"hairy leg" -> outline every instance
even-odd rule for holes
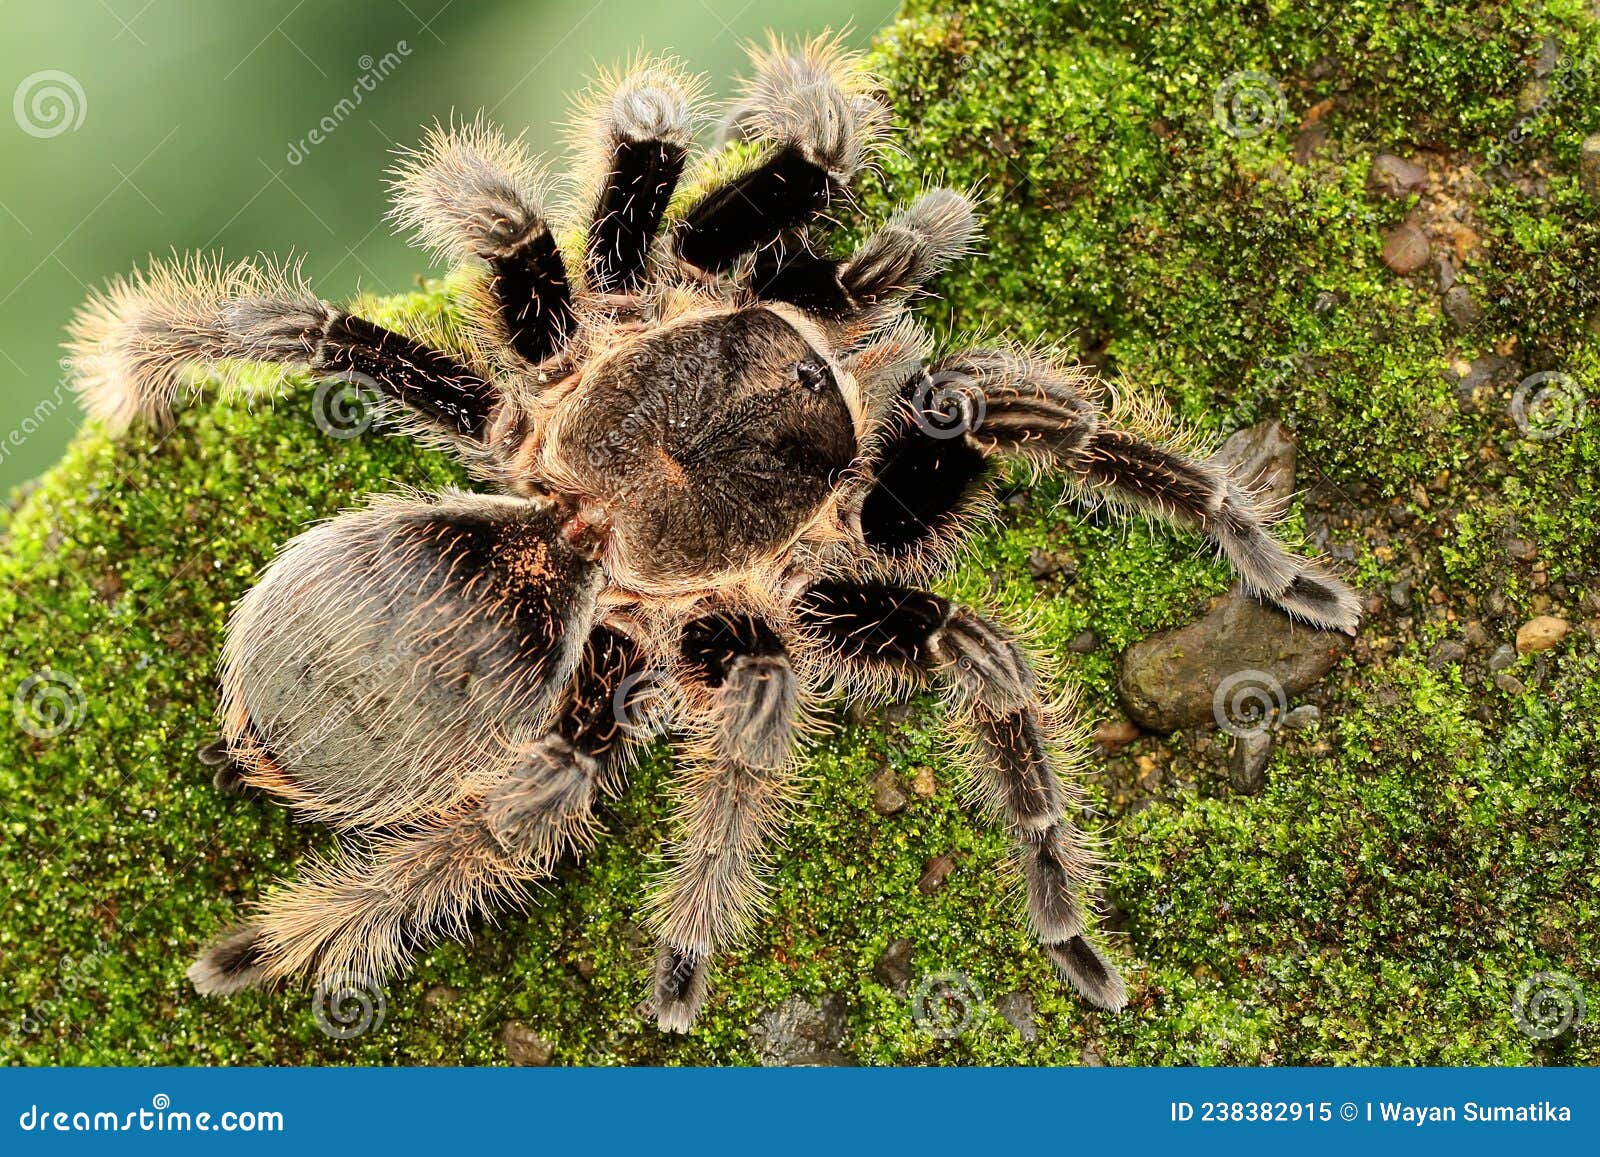
[[[941,687],[976,765],[985,796],[1016,842],[1026,880],[1029,917],[1033,932],[1060,973],[1096,1006],[1121,1009],[1126,997],[1121,977],[1088,938],[1083,897],[1097,881],[1097,862],[1090,844],[1068,817],[1069,810],[1084,806],[1082,791],[1061,777],[1058,761],[1075,762],[1078,753],[1061,750],[1072,740],[1071,728],[1041,701],[1034,675],[1020,649],[1002,630],[965,608],[927,592],[891,585],[826,582],[813,585],[797,607],[805,628],[844,677],[861,685],[933,681]]]
[[[1020,457],[1042,468],[1059,469],[1086,495],[1193,524],[1227,558],[1250,592],[1316,627],[1353,633],[1359,621],[1359,602],[1347,587],[1314,562],[1292,555],[1268,530],[1270,518],[1238,480],[1216,462],[1110,425],[1091,394],[1088,373],[1001,351],[973,350],[938,360],[909,382],[881,456],[877,484],[862,497],[861,530],[867,545],[887,556],[909,559],[939,551],[952,539],[986,472],[986,459],[1001,455]]]
[[[664,213],[682,175],[692,139],[691,103],[693,84],[665,62],[645,62],[607,85],[586,111],[579,147],[582,173],[594,188],[585,252],[586,288],[593,294],[633,294],[643,288],[649,255]]]
[[[392,172],[393,220],[427,248],[452,261],[481,261],[484,267],[476,313],[480,327],[527,362],[538,364],[560,353],[573,326],[572,297],[567,272],[543,206],[542,179],[519,141],[508,141],[499,130],[480,120],[465,125],[433,128],[418,150],[405,154]]]
[[[448,937],[465,938],[474,917],[524,898],[528,883],[549,873],[563,854],[588,848],[594,835],[593,805],[598,790],[616,790],[631,755],[632,736],[623,723],[630,678],[644,669],[644,656],[630,637],[603,625],[589,634],[580,662],[556,706],[550,730],[512,752],[502,778],[491,790],[442,816],[416,823],[348,850],[337,860],[314,862],[295,883],[268,896],[247,924],[218,940],[188,971],[200,992],[221,994],[272,984],[301,973],[313,973],[326,980],[352,975],[376,981],[405,966],[418,948]]]
[[[78,392],[89,414],[120,430],[140,418],[160,424],[170,420],[171,405],[194,371],[229,373],[232,362],[262,362],[363,382],[404,408],[419,428],[475,443],[481,441],[499,397],[493,385],[451,355],[349,313],[317,297],[293,270],[273,270],[242,262],[227,266],[215,259],[196,257],[159,263],[91,298],[71,324],[70,360]]]
[[[767,625],[749,617],[716,615],[691,623],[685,632],[681,650],[688,690],[697,703],[703,731],[694,762],[683,775],[678,813],[679,832],[669,851],[670,870],[660,893],[651,899],[651,921],[660,942],[654,989],[655,1014],[662,1029],[686,1033],[707,996],[710,957],[747,928],[758,910],[767,844],[777,829],[789,791],[788,777],[798,686],[783,644]]]
[[[712,189],[690,207],[674,232],[673,249],[682,262],[710,273],[728,272],[744,257],[775,242],[786,233],[805,224],[847,194],[849,182],[870,159],[887,131],[888,109],[872,93],[858,57],[843,50],[836,41],[818,37],[794,52],[777,43],[755,57],[756,73],[745,89],[735,123],[743,136],[764,146],[764,152],[751,167]]]
[[[936,187],[895,213],[847,259],[824,257],[803,249],[790,252],[763,249],[747,281],[752,295],[761,300],[782,301],[823,317],[852,320],[871,316],[917,292],[940,271],[969,252],[979,230],[971,200],[951,190]]]

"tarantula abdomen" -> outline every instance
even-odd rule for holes
[[[224,663],[225,728],[249,781],[288,794],[320,818],[371,826],[401,822],[447,806],[474,789],[501,760],[507,736],[533,725],[573,667],[602,577],[600,567],[569,549],[560,533],[561,510],[549,503],[461,494],[430,501],[388,499],[324,524],[289,544],[233,615]]]

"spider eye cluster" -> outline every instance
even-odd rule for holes
[[[794,363],[791,371],[794,379],[800,386],[814,393],[820,392],[833,384],[833,375],[827,364],[818,357],[808,356]]]

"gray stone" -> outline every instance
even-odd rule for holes
[[[1484,312],[1473,297],[1468,285],[1454,284],[1443,294],[1443,311],[1455,327],[1462,331],[1473,331],[1484,321]]]
[[[789,998],[776,1008],[762,1014],[749,1028],[750,1039],[759,1063],[767,1067],[853,1066],[856,1062],[842,1047],[848,1030],[848,1004],[838,994],[828,994],[815,1004],[798,995]]]
[[[1100,642],[1094,630],[1085,630],[1076,635],[1068,644],[1069,651],[1078,654],[1090,654],[1097,650]]]
[[[908,990],[912,972],[912,960],[914,952],[914,943],[910,939],[900,938],[892,942],[886,949],[874,967],[874,976],[885,986],[897,995],[904,996]]]
[[[1496,673],[1505,670],[1515,664],[1517,657],[1517,651],[1515,645],[1511,643],[1504,643],[1491,654],[1487,664],[1489,672]]]
[[[541,1067],[550,1065],[554,1052],[554,1046],[542,1038],[530,1027],[519,1022],[511,1021],[504,1024],[500,1036],[507,1058],[512,1065]]]
[[[995,1002],[995,1010],[1018,1034],[1023,1041],[1031,1043],[1037,1039],[1037,1028],[1035,1020],[1035,1004],[1030,994],[1021,991],[1004,994]]]
[[[1187,626],[1153,635],[1129,648],[1120,661],[1118,695],[1129,717],[1146,729],[1163,733],[1190,726],[1216,723],[1214,700],[1223,679],[1238,672],[1260,672],[1275,681],[1287,698],[1304,691],[1325,675],[1350,645],[1351,639],[1341,633],[1314,630],[1236,589],[1221,599],[1199,620]]]
[[[949,876],[957,866],[954,855],[947,853],[929,858],[917,886],[923,894],[930,895],[943,888]]]
[[[1430,250],[1428,238],[1421,228],[1413,223],[1405,222],[1385,235],[1381,251],[1381,259],[1388,268],[1399,275],[1408,275],[1424,267],[1429,262]]]
[[[1444,667],[1462,663],[1467,657],[1467,649],[1461,642],[1446,639],[1440,642],[1432,650],[1427,660],[1427,664],[1431,669],[1438,670]]]
[[[1560,58],[1560,47],[1559,42],[1554,36],[1546,35],[1541,40],[1539,53],[1535,63],[1534,73],[1537,77],[1549,77],[1554,73]]]
[[[1393,154],[1382,153],[1373,158],[1367,180],[1367,187],[1373,194],[1394,198],[1405,198],[1426,188],[1428,182],[1428,172],[1422,165]]]
[[[1580,186],[1593,201],[1600,202],[1600,131],[1586,137],[1580,147]]]
[[[1518,365],[1507,358],[1496,355],[1486,355],[1469,361],[1467,372],[1457,381],[1457,392],[1462,395],[1469,395],[1478,389],[1505,383],[1515,379],[1519,370]]]
[[[1069,578],[1075,576],[1078,567],[1074,558],[1068,551],[1048,551],[1041,549],[1034,549],[1029,555],[1027,566],[1031,577],[1040,580],[1058,575]]]
[[[1274,738],[1271,731],[1264,727],[1257,731],[1250,731],[1236,737],[1229,765],[1229,781],[1235,792],[1247,795],[1257,795],[1265,785],[1267,768],[1274,745]]]
[[[1526,562],[1535,560],[1538,555],[1537,545],[1531,540],[1518,537],[1510,537],[1503,540],[1503,545],[1506,552],[1514,560]]]
[[[1286,506],[1295,491],[1296,448],[1288,428],[1278,420],[1268,420],[1236,432],[1225,441],[1213,457],[1213,463],[1226,468],[1270,510],[1280,511]]]
[[[1495,686],[1502,691],[1513,696],[1522,696],[1527,688],[1523,682],[1508,672],[1501,672],[1494,678]]]
[[[886,768],[872,781],[873,799],[873,808],[879,815],[890,815],[898,813],[907,806],[909,799],[902,788],[897,774],[891,769]]]
[[[1390,587],[1388,592],[1390,603],[1399,609],[1409,609],[1414,583],[1412,579],[1406,578],[1393,583]]]
[[[1321,714],[1319,708],[1314,704],[1304,704],[1293,709],[1285,714],[1280,721],[1279,728],[1292,731],[1306,730],[1315,727],[1320,721]]]

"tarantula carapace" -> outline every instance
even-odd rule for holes
[[[481,122],[437,129],[395,169],[395,220],[471,271],[469,338],[452,353],[320,301],[290,270],[193,259],[158,265],[90,302],[74,325],[73,357],[86,407],[113,427],[165,415],[193,374],[259,361],[364,382],[411,431],[448,444],[498,492],[388,495],[291,541],[234,612],[221,664],[223,740],[206,751],[222,788],[257,787],[353,835],[339,858],[313,863],[201,956],[188,973],[201,993],[227,993],[300,975],[381,977],[493,906],[516,902],[564,856],[591,844],[601,793],[619,791],[631,756],[650,735],[645,698],[668,698],[683,744],[675,829],[649,917],[659,943],[652,1006],[661,1027],[685,1032],[706,998],[708,966],[758,915],[768,847],[796,790],[796,741],[830,691],[869,696],[940,687],[980,788],[1018,847],[1031,929],[1060,972],[1094,1005],[1121,1008],[1124,982],[1088,936],[1095,850],[1071,819],[1084,800],[1063,773],[1079,756],[1075,731],[1044,695],[1019,644],[979,613],[914,586],[940,574],[992,500],[994,459],[1012,456],[1060,473],[1083,493],[1190,521],[1231,561],[1251,591],[1314,626],[1353,631],[1358,607],[1343,584],[1280,546],[1247,489],[1214,462],[1118,426],[1085,370],[1016,349],[973,349],[934,358],[906,306],[977,234],[970,200],[946,189],[927,190],[841,259],[806,237],[885,143],[891,117],[857,58],[825,39],[757,53],[720,157],[707,158],[698,193],[673,201],[692,151],[694,86],[671,62],[646,61],[600,87],[581,118],[581,192],[566,211],[548,210],[523,150]]]

